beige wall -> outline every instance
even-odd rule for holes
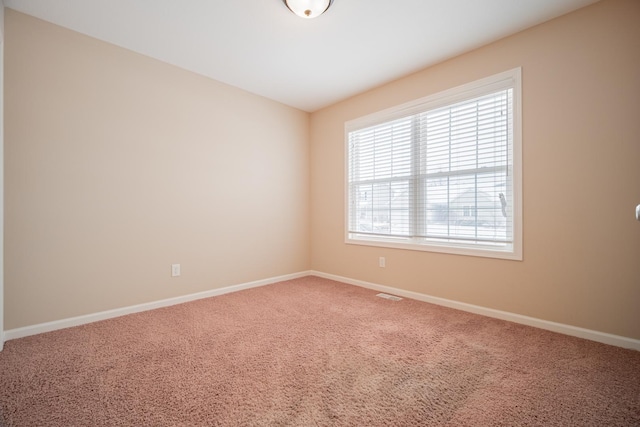
[[[640,2],[633,0],[607,0],[404,78],[310,115],[299,111],[7,9],[6,14],[5,85],[5,330],[306,270],[315,270],[624,336],[640,339],[640,225],[632,216],[640,197]],[[346,245],[344,241],[344,121],[518,66],[523,66],[524,258],[522,262]],[[169,278],[170,263],[182,264],[182,277]],[[385,270],[376,266],[379,255],[388,258]]]
[[[640,2],[633,0],[606,0],[314,113],[311,117],[311,264],[313,270],[396,287],[444,298],[604,332],[640,339],[640,223],[634,219],[634,208],[640,201]],[[519,66],[523,68],[523,114],[524,262],[348,245],[344,241],[344,122],[389,107]],[[378,268],[378,256],[386,256],[386,269]]]
[[[4,242],[4,86],[3,82],[4,66],[4,1],[0,0],[0,242]],[[4,343],[4,268],[3,264],[4,258],[4,244],[0,244],[0,351],[2,351]]]
[[[180,69],[6,9],[5,92],[6,230],[5,251],[5,330],[307,270],[309,266],[309,176],[308,114]],[[181,263],[182,277],[170,278],[171,263]]]

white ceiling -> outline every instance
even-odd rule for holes
[[[303,110],[311,112],[346,98],[545,21],[593,3],[598,0],[337,0],[324,15],[310,20],[299,18],[288,10],[281,0],[3,0],[7,7],[163,61]]]

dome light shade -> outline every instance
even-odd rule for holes
[[[334,0],[283,0],[286,6],[295,14],[303,18],[314,18],[321,15],[323,13],[330,7]]]

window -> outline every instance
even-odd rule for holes
[[[349,243],[522,260],[520,88],[521,70],[517,68],[500,74],[346,123],[347,178],[346,239]]]

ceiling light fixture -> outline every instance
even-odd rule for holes
[[[334,0],[283,0],[286,6],[295,14],[303,18],[314,18],[321,15],[330,7]]]

